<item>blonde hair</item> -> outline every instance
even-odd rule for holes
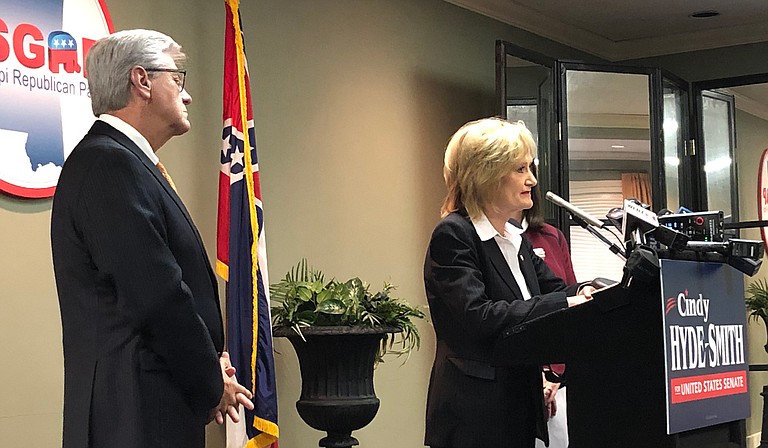
[[[441,209],[441,217],[465,207],[471,218],[475,219],[481,215],[483,206],[497,194],[502,178],[513,170],[515,165],[521,162],[527,156],[536,157],[536,146],[531,134],[522,121],[512,122],[497,118],[488,118],[466,123],[451,137],[445,152],[443,174],[448,192]]]

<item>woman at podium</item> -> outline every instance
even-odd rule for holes
[[[541,206],[540,188],[537,186],[532,189],[533,206],[529,209],[518,211],[513,218],[514,223],[518,223],[523,230],[525,236],[531,244],[535,254],[543,260],[555,275],[564,280],[568,286],[577,283],[567,241],[563,233],[558,229],[545,222]],[[545,402],[549,408],[548,417],[549,448],[568,448],[567,405],[566,390],[564,377],[565,369],[565,364],[554,364],[545,367],[546,373],[543,387]],[[536,443],[536,448],[544,448],[544,443],[540,439]],[[535,164],[532,171],[536,175]]]
[[[426,256],[424,271],[426,291],[437,342],[427,399],[425,444],[433,448],[533,448],[536,437],[548,442],[541,370],[539,366],[499,367],[491,365],[491,355],[495,342],[506,328],[566,307],[580,304],[591,298],[593,287],[578,285],[568,287],[534,253],[531,244],[521,236],[523,230],[508,222],[515,214],[532,206],[531,190],[537,182],[532,170],[536,149],[532,136],[522,122],[512,123],[500,119],[490,118],[467,123],[452,136],[446,148],[443,172],[448,192],[441,210],[442,219],[433,232]]]

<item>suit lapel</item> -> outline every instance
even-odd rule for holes
[[[96,120],[88,134],[99,134],[107,136],[111,138],[134,154],[146,167],[165,191],[172,199],[182,213],[193,232],[197,237],[199,245],[203,247],[202,240],[187,210],[178,195],[164,178],[157,167],[152,163],[146,155],[131,139],[108,124],[100,120]]]
[[[519,252],[519,264],[529,290],[532,296],[539,295],[540,291],[538,282],[538,278],[533,264],[533,260],[530,259],[532,251],[527,250],[527,241],[524,236],[523,238]]]
[[[493,238],[482,242],[486,254],[497,273],[513,293],[518,297],[522,298],[522,293],[513,276],[508,264],[496,242]]]

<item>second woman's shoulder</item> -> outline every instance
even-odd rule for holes
[[[557,228],[547,223],[544,223],[540,231],[544,234],[548,236],[552,237],[558,240],[565,239],[564,233]]]

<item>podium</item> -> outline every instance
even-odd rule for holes
[[[595,294],[590,302],[547,315],[507,329],[494,349],[494,363],[498,365],[567,363],[569,443],[571,448],[635,447],[640,448],[724,448],[746,447],[745,423],[743,419],[668,435],[666,406],[667,402],[663,321],[664,307],[660,296],[661,282],[658,275],[643,281],[634,281],[627,287],[616,284]]]

